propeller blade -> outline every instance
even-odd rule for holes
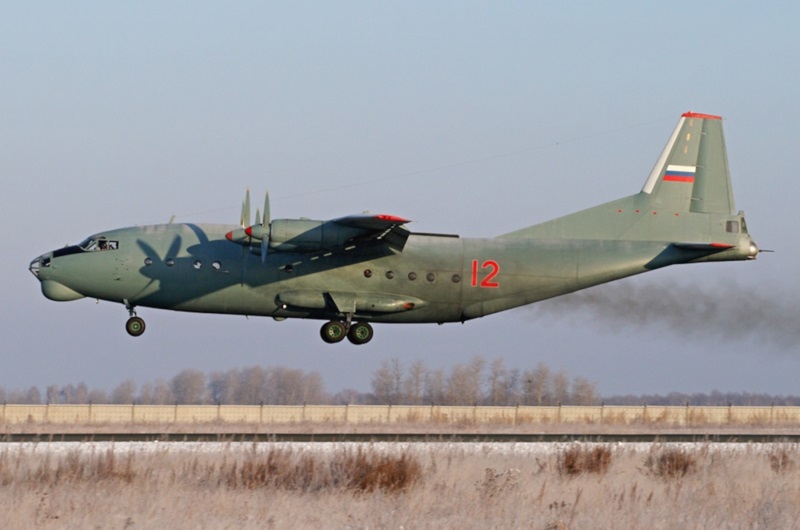
[[[270,227],[271,217],[269,196],[269,192],[266,190],[262,222],[262,226],[265,230],[265,234],[261,240],[261,261],[264,265],[267,255],[270,237]]]
[[[250,195],[249,188],[247,188],[245,200],[242,205],[241,222],[241,226],[244,228],[250,226]]]

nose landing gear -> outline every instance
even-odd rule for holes
[[[342,341],[346,336],[350,342],[356,345],[366,344],[373,338],[374,334],[372,326],[366,322],[360,322],[350,323],[349,317],[346,323],[337,320],[333,320],[325,323],[320,330],[321,338],[327,343],[337,343]]]
[[[137,316],[134,316],[129,318],[126,322],[125,327],[128,334],[134,337],[137,337],[143,334],[145,330],[145,323],[143,319]]]
[[[130,317],[126,322],[125,327],[128,334],[134,337],[141,336],[144,332],[146,327],[143,319],[137,316],[133,305],[130,304],[127,299],[124,302],[127,310],[128,310]]]

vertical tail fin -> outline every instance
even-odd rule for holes
[[[500,237],[535,238],[589,239],[668,242],[682,249],[697,252],[715,252],[714,259],[752,259],[759,252],[747,233],[742,212],[735,213],[735,208],[722,125],[722,118],[718,116],[688,112],[683,114],[645,183],[641,192],[506,234]],[[718,249],[734,247],[739,249],[723,252]]]
[[[730,215],[734,213],[735,208],[722,125],[722,118],[718,116],[687,112],[681,118],[645,184],[641,192],[651,196],[652,206],[671,210],[700,213],[716,213]]]

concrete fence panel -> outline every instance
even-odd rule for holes
[[[15,405],[3,404],[0,413],[0,422],[6,425],[33,423],[68,424],[183,423],[233,423],[278,424],[307,422],[320,423],[382,424],[387,423],[440,423],[458,425],[491,424],[519,425],[530,424],[658,424],[666,426],[741,425],[788,426],[800,425],[800,407],[760,406],[522,406],[515,407],[469,406],[355,405],[310,405],[290,406],[256,405]]]

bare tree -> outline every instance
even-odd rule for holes
[[[506,382],[507,392],[506,390],[507,400],[506,405],[520,405],[522,393],[521,389],[522,375],[518,368],[509,370]]]
[[[324,403],[329,402],[329,398],[326,396],[326,392],[323,380],[321,376],[318,372],[311,372],[304,375],[302,379],[302,403]]]
[[[186,369],[175,375],[170,382],[170,386],[176,403],[181,404],[200,404],[205,402],[206,378],[204,373],[198,370]]]
[[[115,387],[112,391],[111,398],[111,402],[115,404],[132,404],[135,398],[136,386],[133,380],[127,379]]]
[[[46,404],[58,404],[61,402],[60,397],[59,387],[56,384],[50,385],[46,388]]]
[[[526,370],[523,375],[524,382],[523,399],[523,404],[528,405],[535,405],[539,406],[552,403],[552,392],[551,387],[552,383],[550,370],[548,366],[541,362],[539,362],[534,370]]]
[[[456,364],[452,369],[447,382],[446,396],[447,404],[454,405],[475,405],[482,401],[481,379],[485,363],[482,357],[476,357],[467,365]]]
[[[253,366],[244,369],[240,372],[239,381],[235,393],[235,403],[240,404],[250,404],[255,405],[264,402],[268,402],[265,393],[267,378],[267,374],[264,369],[258,366]]]
[[[568,376],[564,370],[558,371],[553,378],[554,404],[565,404],[569,402],[570,398],[570,388]]]
[[[362,404],[364,395],[355,389],[347,388],[338,392],[331,397],[330,402],[336,405],[345,405]]]
[[[377,402],[384,404],[397,404],[399,396],[399,389],[397,385],[396,374],[394,370],[399,364],[395,358],[391,361],[383,361],[378,369],[373,375],[371,383],[373,393]]]
[[[502,358],[493,360],[490,366],[488,378],[489,389],[488,392],[488,404],[493,406],[506,405],[509,401],[509,390],[507,382],[508,377],[508,373],[506,369]]]
[[[24,395],[23,404],[41,404],[41,394],[39,390],[36,386],[31,386],[28,390]]]
[[[79,404],[85,404],[89,403],[89,391],[88,387],[85,382],[80,382],[75,389],[74,400],[73,402]]]
[[[137,403],[140,404],[149,405],[153,404],[153,383],[149,382],[146,382],[141,385],[139,392],[139,395],[137,399]]]
[[[208,390],[210,398],[213,403],[226,404],[235,404],[235,396],[240,377],[239,370],[233,369],[226,372],[212,372],[208,379]]]
[[[105,404],[110,402],[107,391],[102,389],[93,389],[88,392],[88,402],[96,404]]]
[[[420,405],[423,401],[423,394],[425,379],[427,372],[427,368],[423,360],[416,360],[411,366],[403,383],[403,392],[405,399],[405,403],[413,405]]]
[[[597,392],[595,384],[582,377],[574,377],[572,385],[571,400],[571,404],[576,405],[593,405],[597,403],[598,399]]]
[[[174,403],[175,399],[169,384],[164,379],[157,379],[153,386],[151,401],[152,404],[161,405]]]
[[[436,370],[430,370],[426,373],[424,387],[425,387],[424,394],[426,403],[434,405],[441,405],[446,404],[445,387],[445,382],[446,378],[443,369],[438,369]]]

